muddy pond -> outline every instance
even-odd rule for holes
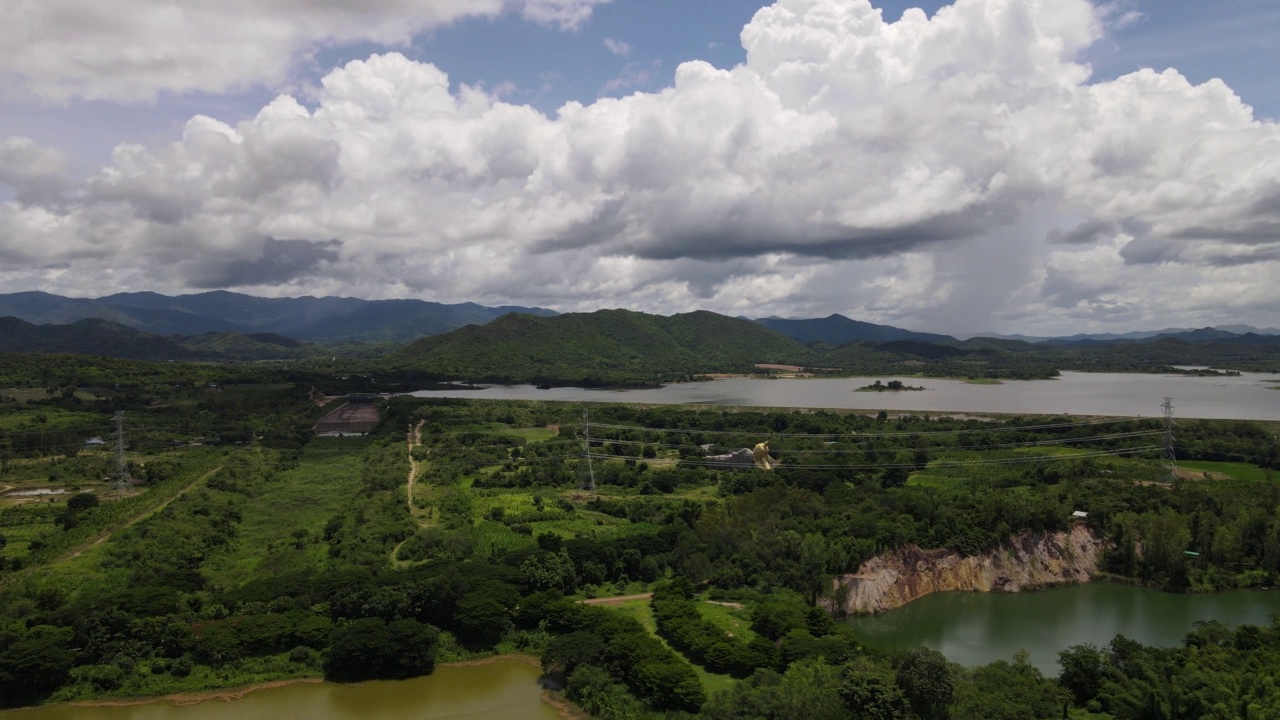
[[[538,668],[520,661],[501,661],[488,664],[457,667],[440,667],[430,676],[403,681],[382,681],[348,685],[328,683],[307,683],[253,691],[233,702],[214,700],[180,706],[166,700],[127,706],[54,705],[30,710],[0,711],[0,720],[278,720],[282,718],[305,718],[309,720],[448,720],[498,718],[502,720],[558,720],[558,712],[542,700]]]

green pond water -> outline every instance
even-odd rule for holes
[[[556,720],[560,715],[540,699],[539,669],[514,660],[478,666],[438,668],[432,675],[411,680],[367,682],[356,685],[322,684],[301,684],[255,691],[236,702],[210,701],[179,707],[166,700],[126,707],[49,706],[35,709],[0,712],[2,720],[229,720],[368,720],[463,720],[495,718],[503,720]]]
[[[847,620],[869,648],[900,649],[922,645],[941,651],[948,659],[967,666],[1011,659],[1022,648],[1029,652],[1029,661],[1048,676],[1058,675],[1057,652],[1072,645],[1088,643],[1104,646],[1119,634],[1149,645],[1177,646],[1197,620],[1216,620],[1232,626],[1243,624],[1270,625],[1272,613],[1280,612],[1280,591],[1246,590],[1204,594],[1177,594],[1104,582],[1025,593],[979,593],[953,592],[930,595],[882,615],[853,617]]]

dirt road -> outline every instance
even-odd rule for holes
[[[628,601],[651,599],[653,592],[633,595],[613,597],[588,599],[580,601],[582,604],[593,605],[608,605],[621,604]]]
[[[412,517],[413,511],[414,486],[417,472],[417,463],[413,456],[413,449],[417,446],[421,444],[421,429],[426,420],[420,420],[416,426],[411,426],[407,434],[407,445],[409,462],[410,468],[407,481],[408,485],[407,498],[408,509]]]
[[[0,586],[5,585],[22,576],[37,569],[51,566],[81,555],[84,551],[104,543],[116,533],[140,522],[160,511],[198,485],[206,481],[224,467],[220,465],[208,472],[194,479],[170,497],[153,507],[145,510],[132,517],[123,523],[81,543],[58,556],[48,563],[29,567],[14,573],[0,580]]]
[[[91,547],[102,544],[115,533],[130,527],[160,511],[198,485],[206,481],[224,467],[220,465],[212,470],[196,478],[160,504],[133,517],[120,526],[109,530],[101,534],[96,538],[82,544],[65,555],[55,559],[55,563],[73,557],[77,557]]]

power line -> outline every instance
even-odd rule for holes
[[[1027,464],[1048,461],[1060,461],[1109,456],[1115,456],[1162,449],[1162,445],[1150,445],[1122,449],[1058,455],[962,461],[931,461],[926,465],[926,469],[991,465]],[[782,465],[783,470],[848,470],[902,468],[914,469],[918,467],[915,463],[877,463],[869,464]],[[737,466],[724,461],[697,460],[681,459],[679,464],[717,468],[732,468]],[[598,453],[592,453],[588,457],[605,459],[639,460],[635,457]]]

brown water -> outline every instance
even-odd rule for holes
[[[250,692],[241,701],[228,702],[213,700],[183,707],[164,700],[128,707],[51,706],[29,710],[0,711],[0,720],[267,720],[443,720],[479,720],[493,718],[503,720],[556,720],[560,715],[542,700],[538,668],[518,661],[501,661],[486,665],[459,667],[440,667],[430,676],[404,681],[382,681],[348,685],[330,683],[293,685]]]

